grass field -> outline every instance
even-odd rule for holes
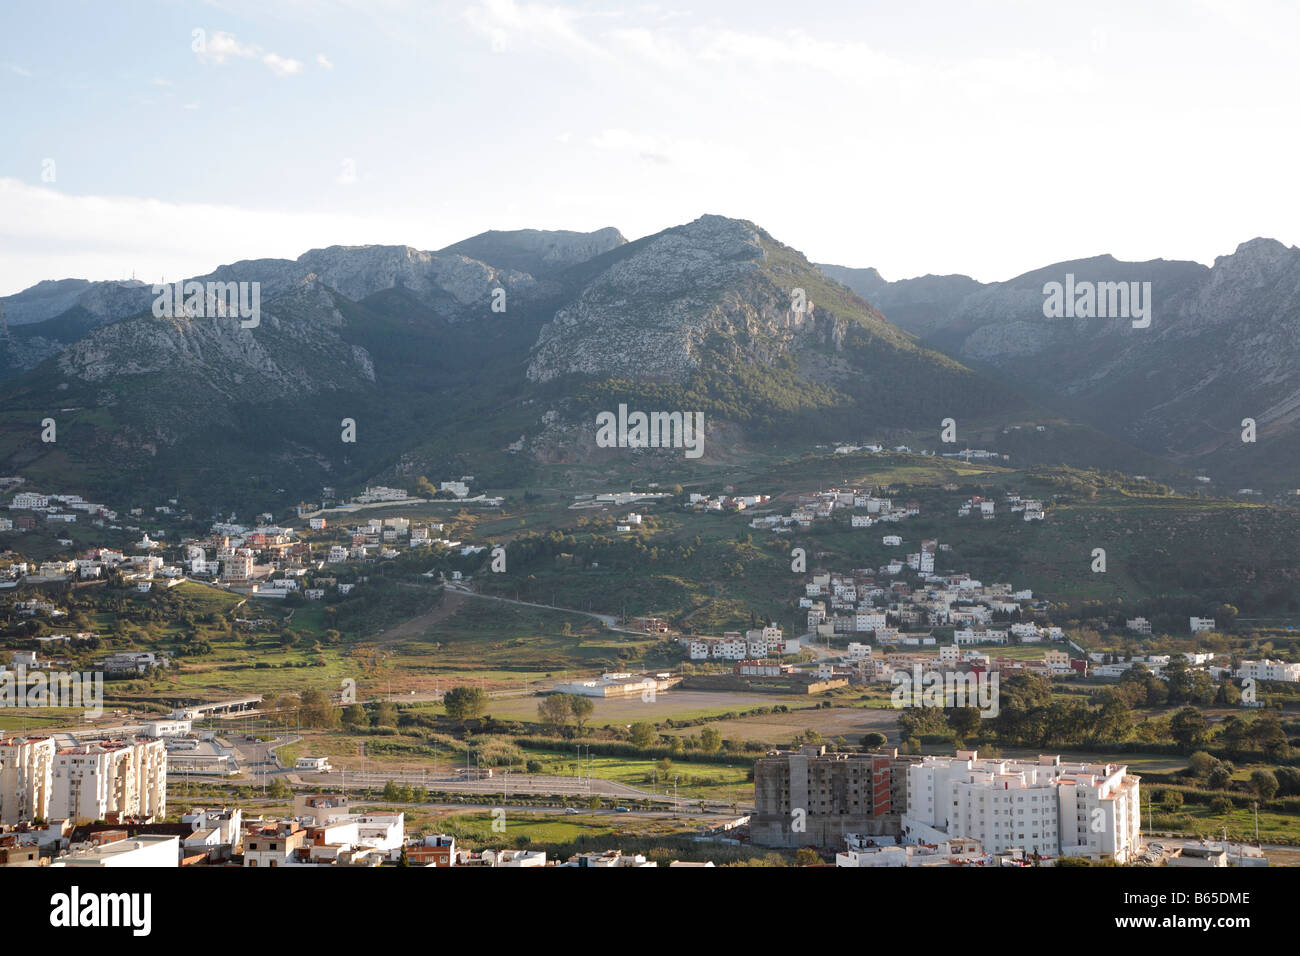
[[[595,755],[589,760],[584,753],[581,764],[583,775],[589,771],[594,776],[662,794],[672,795],[673,780],[677,779],[677,793],[682,797],[698,797],[727,802],[731,801],[750,802],[754,798],[748,768],[726,764],[697,761],[670,761],[666,767],[654,759],[617,757]],[[542,762],[544,775],[577,775],[579,759],[572,753],[527,749],[529,756]]]
[[[671,690],[656,695],[653,701],[643,701],[640,697],[608,699],[593,698],[594,710],[589,722],[596,727],[614,726],[622,727],[638,721],[661,722],[668,720],[692,720],[781,703],[791,704],[801,699],[806,706],[808,697],[794,698],[775,695]],[[493,700],[490,706],[492,716],[503,719],[536,720],[538,700],[535,696]]]

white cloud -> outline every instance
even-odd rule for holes
[[[196,51],[201,62],[223,64],[230,58],[254,58],[261,52],[258,46],[241,44],[234,34],[223,31],[214,31],[203,45],[202,49]]]
[[[326,69],[332,70],[334,66],[333,62],[323,53],[318,53],[316,57],[316,61],[318,65]]]
[[[281,57],[274,53],[268,53],[262,57],[262,62],[266,65],[275,73],[280,76],[296,75],[302,71],[303,65],[300,61]]]
[[[32,73],[22,67],[15,64],[7,64],[7,68],[12,72],[20,76],[32,78]]]
[[[255,44],[241,43],[234,34],[223,31],[214,31],[195,52],[201,62],[222,65],[232,59],[257,59],[279,76],[287,76],[299,74],[304,66],[301,61],[270,52]]]

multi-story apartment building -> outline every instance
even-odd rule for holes
[[[162,818],[166,812],[166,776],[167,756],[163,739],[138,738],[133,740],[101,741],[64,749],[57,753],[54,762],[50,817],[85,821],[106,819],[111,815]]]
[[[54,739],[43,737],[0,739],[0,824],[11,825],[35,819],[48,819],[55,748]]]
[[[233,585],[243,585],[248,583],[253,579],[254,559],[252,550],[242,548],[237,550],[224,552],[220,555],[222,568],[221,573],[222,582]]]
[[[904,833],[920,841],[936,842],[953,836],[979,840],[987,852],[995,853],[1017,849],[1047,857],[1076,856],[1129,862],[1141,845],[1139,778],[1127,773],[1127,767],[1110,764],[1062,764],[1058,756],[1040,756],[1037,762],[997,759],[979,760],[975,751],[958,751],[955,757],[928,756],[908,768],[907,811],[902,820]]]
[[[848,834],[897,834],[901,804],[895,802],[901,795],[894,778],[896,754],[827,753],[824,746],[806,745],[797,752],[773,752],[755,762],[755,813],[751,820],[751,838],[758,845],[794,847],[809,846],[840,847]]]
[[[1264,659],[1260,660],[1241,660],[1238,672],[1239,677],[1260,680],[1294,682],[1300,681],[1300,663],[1288,663],[1279,660]]]

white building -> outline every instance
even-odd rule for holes
[[[126,815],[161,819],[166,814],[166,781],[167,753],[163,739],[138,738],[131,741],[103,741],[63,749],[57,753],[54,762],[50,817],[90,821],[105,819],[111,814]]]
[[[1128,862],[1141,846],[1139,778],[1127,773],[1127,767],[1110,764],[1062,764],[1058,756],[1040,756],[1036,762],[1000,759],[979,760],[975,751],[958,751],[955,757],[928,756],[908,767],[908,802],[903,824],[911,841],[936,843],[954,836],[977,840],[992,854],[1018,849],[1046,857],[1079,856]]]
[[[129,867],[174,868],[179,866],[180,837],[173,835],[142,834],[123,840],[76,849],[52,862],[51,867]]]
[[[859,632],[871,632],[887,626],[887,616],[885,611],[858,610],[855,614],[855,630]]]
[[[247,584],[253,577],[254,560],[252,551],[247,549],[233,550],[221,553],[221,579],[223,583],[238,585]]]
[[[1191,633],[1214,631],[1216,627],[1215,619],[1210,618],[1189,617]]]
[[[1260,680],[1291,682],[1300,682],[1300,663],[1289,663],[1278,660],[1264,659],[1260,660],[1242,660],[1238,672],[1238,677]]]
[[[55,745],[52,738],[44,737],[0,739],[0,824],[11,825],[37,818],[48,819]]]

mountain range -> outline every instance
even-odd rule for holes
[[[1108,255],[1056,264],[1003,282],[984,284],[965,276],[930,276],[887,283],[875,270],[822,265],[823,271],[854,289],[917,339],[1069,416],[1173,461],[1229,475],[1294,475],[1294,463],[1300,459],[1300,368],[1300,249],[1258,237],[1208,266],[1186,261],[1121,262]],[[1148,328],[1135,328],[1128,319],[1044,318],[1044,284],[1064,281],[1068,274],[1077,282],[1151,282],[1152,319]],[[1243,442],[1244,419],[1254,419],[1256,442]]]
[[[225,315],[156,317],[152,288],[138,282],[45,281],[0,301],[7,323],[0,345],[0,468],[38,481],[137,501],[160,489],[215,503],[313,495],[319,488],[475,472],[481,483],[518,488],[548,464],[600,465],[613,459],[591,441],[594,415],[623,403],[648,410],[700,410],[709,422],[704,464],[734,459],[755,445],[936,434],[942,417],[990,426],[1051,418],[1079,423],[1109,464],[1159,462],[1275,475],[1295,460],[1300,387],[1294,375],[1300,250],[1256,239],[1209,267],[1187,262],[1122,263],[1107,256],[1046,267],[1000,284],[942,275],[887,283],[875,270],[815,265],[750,221],[708,215],[630,243],[613,227],[589,233],[529,230],[486,232],[432,253],[398,245],[313,249],[295,260],[261,259],[225,264],[197,282],[260,282],[261,318],[252,329]],[[1150,281],[1154,320],[1143,330],[1124,320],[1044,318],[1043,285],[1070,273],[1079,281]],[[1248,447],[1233,439],[1243,416],[1257,419],[1259,442]],[[40,421],[58,422],[57,442],[40,441]],[[636,457],[667,462],[668,451],[639,450]],[[356,442],[343,441],[345,419],[355,422]]]

